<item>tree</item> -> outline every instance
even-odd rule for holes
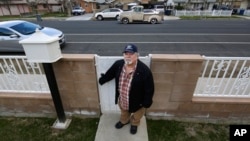
[[[49,7],[48,0],[26,0],[27,3],[31,8],[34,13],[34,10],[36,14],[38,14],[37,7],[39,4],[46,4],[46,6],[49,12],[50,11],[51,11]]]
[[[51,9],[48,3],[48,0],[40,0],[42,1],[40,2],[45,4],[48,11],[51,12]]]
[[[71,1],[69,0],[55,0],[57,1],[61,4],[62,10],[64,13],[66,10],[69,16],[71,15],[72,6],[71,5]]]
[[[33,13],[35,11],[36,14],[38,14],[37,8],[38,2],[40,0],[26,0],[27,4],[31,7]]]

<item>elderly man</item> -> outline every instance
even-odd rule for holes
[[[138,50],[136,46],[132,44],[129,44],[124,47],[123,54],[124,59],[118,60],[109,68],[105,74],[101,74],[99,81],[101,85],[115,78],[116,90],[115,104],[118,103],[121,110],[120,120],[116,123],[115,127],[118,129],[122,128],[125,124],[131,123],[130,134],[137,134],[137,128],[140,123],[140,119],[142,118],[145,113],[145,108],[149,108],[152,104],[152,100],[154,92],[154,83],[152,73],[150,69],[142,62],[138,59],[139,57]]]

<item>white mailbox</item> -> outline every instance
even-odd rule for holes
[[[38,30],[32,36],[26,39],[24,39],[18,42],[23,45],[24,50],[29,62],[47,63],[51,63],[55,62],[61,58],[62,58],[61,49],[60,50],[59,40],[58,42],[59,38],[57,37],[52,37],[45,34]]]

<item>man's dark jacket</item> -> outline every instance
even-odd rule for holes
[[[138,60],[136,69],[134,73],[129,94],[129,112],[133,113],[134,112],[143,107],[145,108],[149,108],[152,104],[153,100],[152,100],[154,92],[154,83],[152,73],[148,67],[143,63],[139,60]],[[101,85],[115,78],[115,82],[116,86],[115,85],[116,91],[115,104],[119,103],[118,102],[118,98],[120,94],[118,89],[119,87],[119,78],[124,64],[124,60],[123,59],[115,62],[108,70],[105,74],[102,74],[101,79],[100,77],[99,82]]]

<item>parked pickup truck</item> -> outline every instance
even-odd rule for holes
[[[139,6],[135,6],[129,11],[125,11],[121,13],[118,19],[121,23],[126,24],[134,22],[148,22],[152,24],[154,24],[162,22],[164,20],[164,16],[163,14],[153,10],[150,12],[147,11],[149,10],[144,10],[143,6],[141,6],[137,5]]]

